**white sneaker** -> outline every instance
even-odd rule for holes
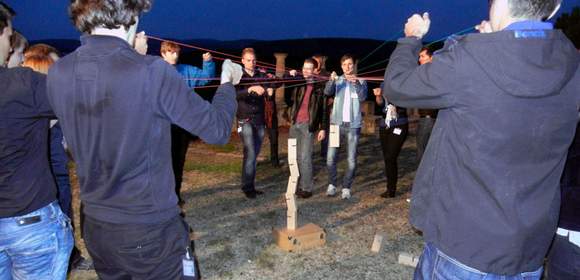
[[[343,188],[342,191],[342,199],[350,199],[351,197],[351,190],[347,188]]]
[[[327,193],[326,191],[327,196],[332,196],[336,195],[336,187],[334,185],[330,184],[329,185],[327,189]]]
[[[231,60],[227,59],[226,59],[222,65],[221,81],[221,85],[222,84],[230,82],[234,85],[240,84],[239,83],[243,74],[241,66],[232,62]]]

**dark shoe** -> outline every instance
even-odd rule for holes
[[[388,190],[384,192],[380,195],[380,196],[384,198],[394,198],[396,193],[393,191]]]
[[[258,195],[262,195],[265,193],[262,191],[258,190],[254,190],[255,194]]]
[[[308,199],[308,198],[312,197],[313,193],[309,191],[305,191],[301,189],[299,189],[296,191],[296,195],[300,198],[304,199]]]
[[[245,196],[249,199],[255,199],[257,196],[257,192],[252,190],[253,191],[244,191]]]
[[[185,201],[183,199],[179,198],[178,202],[178,206],[181,208],[183,208],[184,204],[185,206]]]
[[[85,257],[80,257],[71,264],[71,270],[73,271],[77,270],[78,271],[85,271],[94,270],[94,265],[92,261],[84,258]]]

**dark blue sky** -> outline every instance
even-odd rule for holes
[[[221,40],[254,39],[266,40],[326,37],[336,37],[388,39],[401,32],[405,21],[412,13],[426,11],[430,12],[432,19],[432,28],[427,40],[434,40],[470,27],[487,18],[487,0],[449,0],[445,1],[425,0],[363,0],[357,1],[333,0],[156,0],[153,9],[142,18],[139,30],[146,30],[148,34],[160,37],[179,39],[216,39]],[[54,39],[71,39],[78,38],[79,34],[73,27],[67,15],[67,7],[71,0],[4,0],[19,13],[14,23],[15,27],[31,40]],[[580,6],[580,0],[564,0],[562,11],[569,12],[573,6]]]

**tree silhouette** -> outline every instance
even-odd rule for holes
[[[564,12],[556,21],[555,27],[562,30],[571,41],[573,42],[577,49],[580,49],[580,7],[574,7],[570,14]]]

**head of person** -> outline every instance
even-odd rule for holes
[[[340,60],[342,70],[345,75],[353,75],[355,71],[355,61],[353,56],[349,54],[346,54],[342,56]]]
[[[24,60],[26,61],[27,58],[31,56],[49,56],[52,60],[56,62],[60,57],[59,51],[55,48],[49,45],[40,43],[41,44],[36,44],[29,47],[28,47],[24,53]]]
[[[502,30],[514,22],[525,20],[546,20],[554,16],[560,7],[562,0],[489,0],[490,8],[490,23],[493,31],[498,31]]]
[[[55,61],[49,56],[47,55],[31,55],[33,56],[28,56],[24,61],[23,65],[22,66],[31,68],[33,70],[40,73],[47,74],[50,67]]]
[[[306,58],[303,64],[302,73],[304,78],[308,78],[312,77],[315,71],[318,67],[318,63],[315,59],[311,58]]]
[[[8,62],[7,67],[9,68],[21,66],[23,61],[24,57],[23,58],[24,51],[28,46],[28,42],[24,36],[20,33],[14,30],[11,39],[11,46],[12,50]]]
[[[424,47],[420,50],[419,55],[419,64],[421,65],[432,62],[432,58],[433,54],[431,50],[427,47]]]
[[[252,72],[255,70],[256,64],[256,57],[255,52],[253,48],[246,48],[242,50],[241,60],[242,64],[247,71]]]
[[[324,60],[324,56],[319,54],[317,54],[312,57],[317,63],[317,67],[315,67],[314,74],[320,74],[322,70],[323,60]]]
[[[173,65],[177,64],[177,62],[179,58],[180,50],[180,46],[173,42],[165,41],[164,40],[161,44],[160,53],[163,59],[170,64]]]
[[[16,13],[7,5],[3,2],[0,2],[0,66],[5,66],[9,57],[11,49],[11,39],[13,31],[12,28],[12,20]]]
[[[124,33],[126,42],[134,43],[138,23],[140,15],[150,9],[152,4],[152,0],[71,0],[69,11],[70,16],[74,24],[79,31],[89,34],[94,34],[98,29],[111,30],[118,30]]]

